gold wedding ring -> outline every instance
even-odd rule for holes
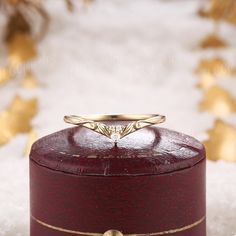
[[[123,114],[119,115],[92,115],[78,116],[72,115],[68,116],[64,116],[64,122],[84,127],[100,134],[107,137],[116,143],[121,139],[126,136],[138,130],[157,124],[162,123],[166,120],[165,116],[156,114],[148,114],[130,115],[126,115]],[[107,125],[101,121],[131,121],[127,124],[113,125]]]

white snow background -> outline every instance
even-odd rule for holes
[[[39,47],[40,57],[32,64],[33,70],[43,85],[35,90],[24,90],[15,80],[0,89],[0,110],[5,107],[16,93],[26,98],[37,96],[40,104],[39,112],[33,123],[40,136],[68,127],[62,120],[64,114],[106,113],[159,113],[167,115],[167,122],[163,126],[183,132],[202,140],[207,138],[206,130],[213,126],[214,117],[207,113],[199,113],[198,104],[202,98],[202,92],[195,87],[199,79],[193,72],[199,60],[216,54],[215,52],[198,50],[197,43],[212,30],[212,22],[208,20],[199,18],[196,13],[201,1],[192,0],[97,0],[86,9],[77,5],[75,12],[71,14],[67,12],[63,1],[47,0],[47,8],[51,15],[51,24],[48,34]],[[19,135],[8,144],[0,148],[0,236],[28,236],[29,216],[28,169],[28,158],[23,157],[23,150],[26,140],[26,135]],[[208,236],[231,236],[236,235],[236,164],[221,162],[208,162],[207,173],[207,220]],[[221,29],[221,34],[232,46],[216,53],[222,56],[231,64],[236,64],[236,29],[223,23]],[[218,82],[236,96],[236,80],[232,78],[227,78]],[[236,125],[235,114],[223,119],[232,124]]]

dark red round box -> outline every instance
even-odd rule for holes
[[[107,138],[84,128],[78,127],[64,130],[45,137],[39,140],[33,145],[30,156],[30,183],[31,205],[31,236],[67,236],[72,235],[102,236],[105,232],[109,231],[106,235],[139,235],[201,236],[206,236],[205,214],[206,216],[205,197],[205,150],[201,143],[189,136],[162,128],[152,127],[138,131],[122,139],[116,146]]]

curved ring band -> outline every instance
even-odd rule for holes
[[[75,125],[82,126],[100,134],[107,137],[116,143],[122,138],[140,129],[157,124],[162,123],[166,120],[165,116],[156,114],[149,114],[129,115],[122,114],[120,115],[92,115],[78,116],[72,115],[68,116],[64,116],[64,121],[71,124]],[[127,124],[113,125],[107,125],[101,121],[132,121]]]

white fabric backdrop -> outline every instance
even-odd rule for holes
[[[204,20],[195,15],[200,2],[187,0],[171,1],[137,0],[98,0],[87,9],[78,9],[71,15],[66,10],[63,1],[48,0],[47,6],[52,16],[51,26],[47,36],[40,46],[40,57],[32,66],[39,79],[45,85],[35,90],[25,91],[14,81],[0,89],[0,109],[8,104],[16,92],[25,97],[35,96],[39,98],[40,106],[39,113],[34,120],[34,124],[41,136],[58,130],[67,127],[62,120],[63,114],[106,113],[159,113],[166,114],[168,119],[164,126],[192,135],[202,140],[207,137],[206,130],[212,127],[214,119],[212,115],[205,113],[199,113],[197,106],[202,97],[202,92],[194,87],[199,80],[193,71],[201,57],[215,55],[209,51],[199,51],[196,46],[200,39],[211,31],[212,23],[208,20]],[[0,148],[0,236],[27,236],[29,221],[28,183],[28,158],[24,158],[22,152],[26,139],[26,135],[19,135],[7,145]],[[220,162],[214,163],[208,161],[207,178],[208,236],[227,236],[236,235],[236,164]],[[228,25],[223,25],[221,33],[230,43],[233,47],[218,52],[233,64],[236,54],[236,30]],[[236,96],[236,80],[226,79],[219,82]],[[225,120],[236,125],[235,114]]]

